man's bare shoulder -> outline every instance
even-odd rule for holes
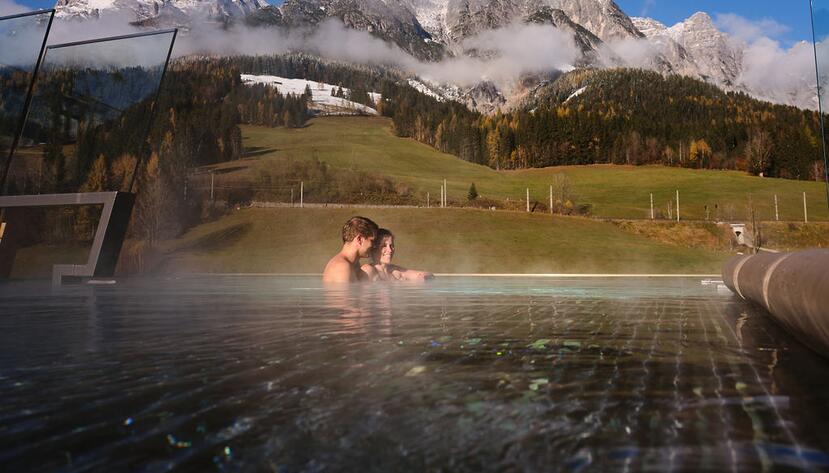
[[[323,273],[323,282],[351,282],[351,277],[352,273],[351,266],[347,259],[341,254],[337,254],[328,261]]]

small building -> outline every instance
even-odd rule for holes
[[[736,242],[741,245],[745,245],[746,243],[745,237],[746,231],[746,224],[730,224],[731,229],[736,239]]]

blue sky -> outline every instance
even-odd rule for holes
[[[669,0],[616,0],[617,4],[630,16],[650,16],[670,26],[688,17],[697,11],[704,11],[716,18],[718,14],[735,14],[764,26],[773,25],[773,28],[765,28],[771,37],[789,45],[801,40],[811,40],[811,30],[809,14],[809,0],[695,0],[691,1]],[[16,0],[16,3],[33,8],[48,8],[54,5],[54,0]],[[279,4],[282,0],[267,0],[273,4]],[[770,19],[775,23],[768,23]]]
[[[809,0],[696,0],[690,1],[666,0],[616,0],[617,4],[630,16],[649,16],[670,26],[690,16],[697,11],[703,11],[716,18],[718,14],[736,14],[750,21],[760,23],[766,20],[772,20],[788,30],[776,29],[771,36],[786,43],[812,39],[809,8]]]

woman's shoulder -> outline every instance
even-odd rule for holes
[[[374,265],[370,264],[365,264],[361,266],[361,270],[368,275],[371,279],[375,279],[378,275],[378,270]]]

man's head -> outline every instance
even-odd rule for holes
[[[358,249],[358,253],[360,257],[367,257],[371,249],[373,241],[379,229],[378,225],[371,220],[367,218],[356,216],[348,220],[343,227],[342,232],[343,243],[355,245]]]

